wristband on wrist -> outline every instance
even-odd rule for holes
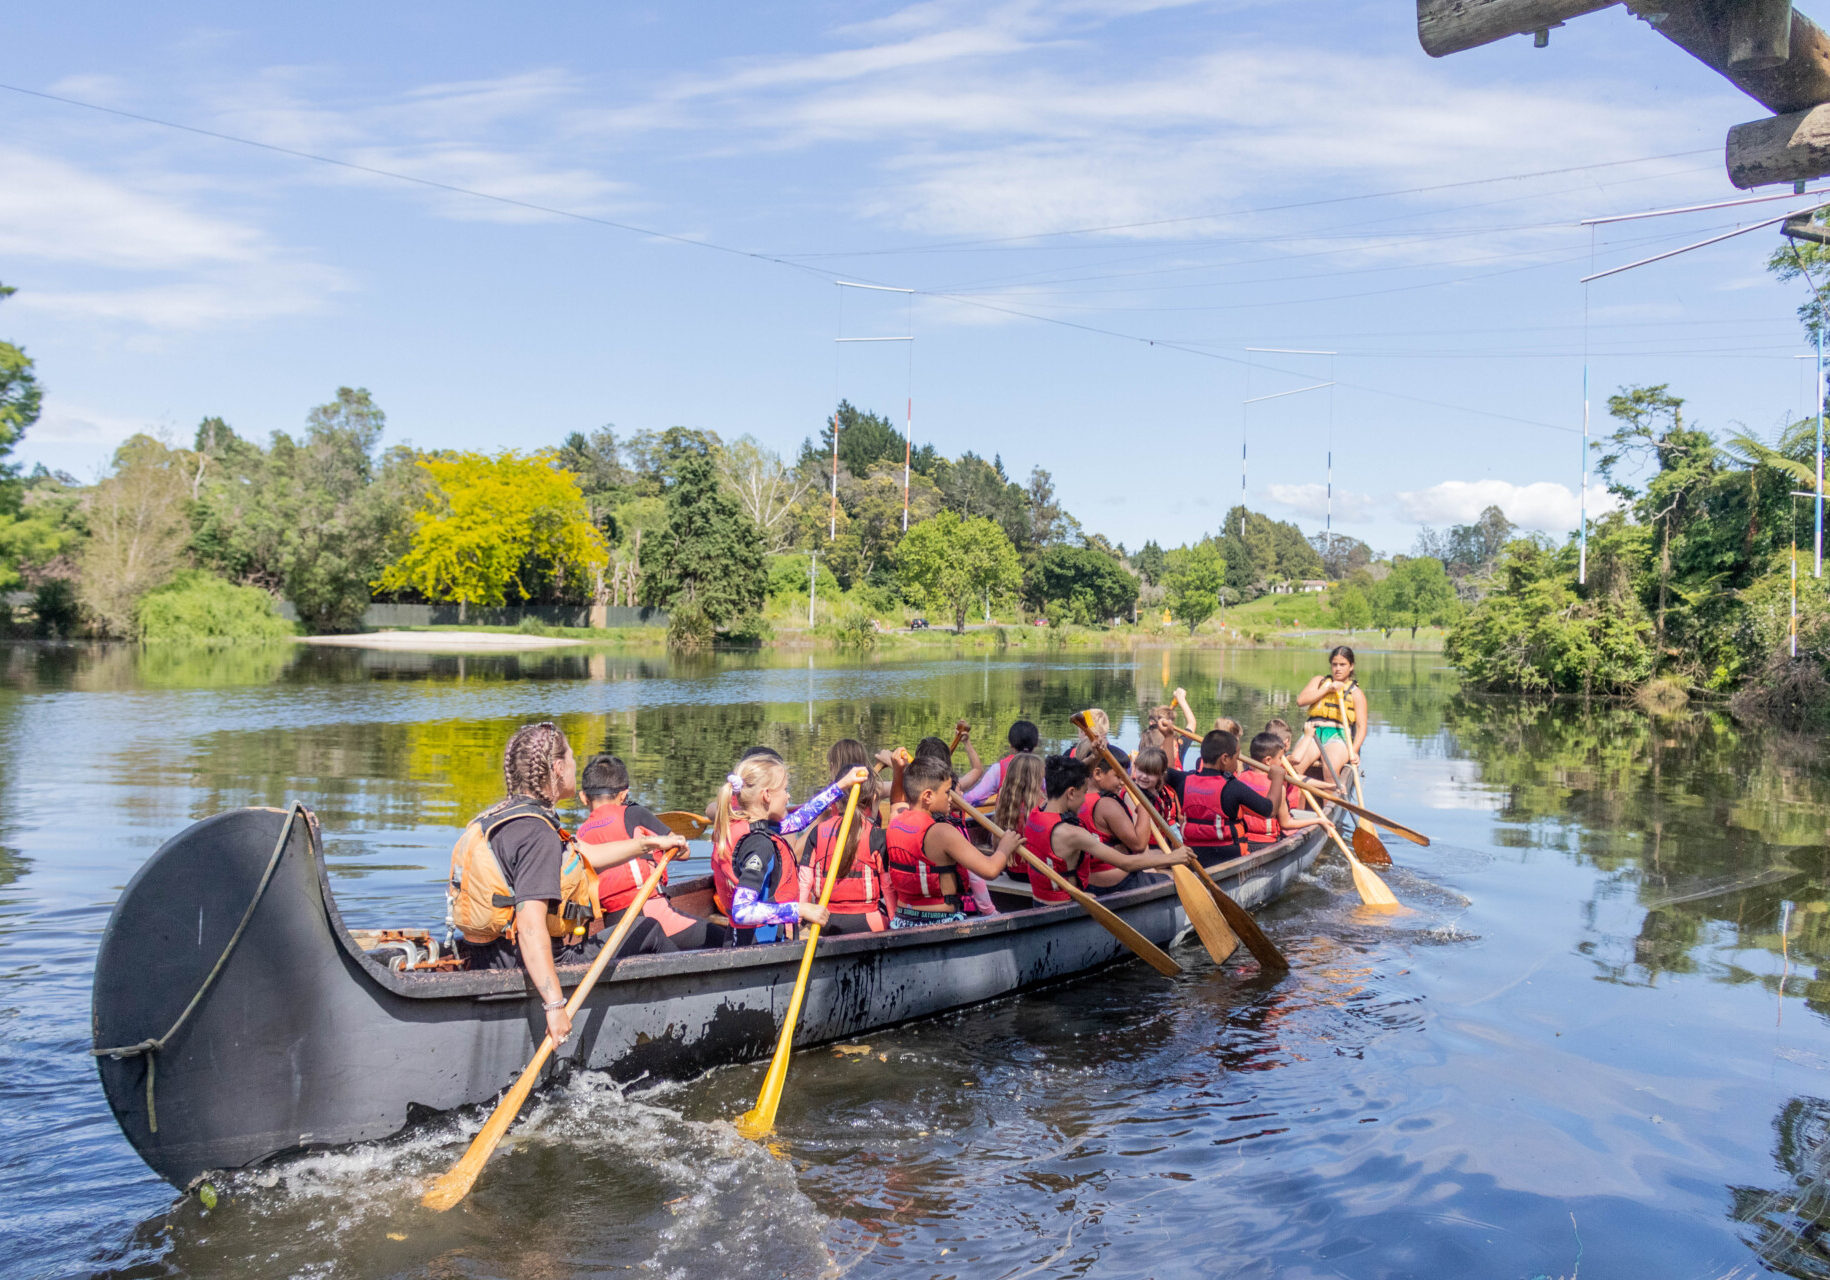
[[[563,998],[553,1001],[543,1002],[543,1009],[549,1012],[565,1008],[567,1001]]]

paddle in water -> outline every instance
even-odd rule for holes
[[[1356,889],[1363,902],[1368,906],[1397,907],[1402,905],[1381,878],[1357,858],[1340,836],[1334,824],[1318,810],[1322,825],[1349,863]],[[1341,803],[1338,797],[1325,796],[1303,781],[1294,777],[1286,770],[1285,777],[1321,806],[1330,803]],[[1245,758],[1244,763],[1263,772],[1269,772],[1269,767],[1258,761]]]
[[[1382,866],[1392,866],[1392,857],[1369,823],[1363,821],[1355,823],[1351,844],[1357,855],[1369,865]],[[1327,753],[1323,752],[1320,756],[1324,768],[1337,792],[1345,792],[1340,777]],[[1358,770],[1356,765],[1356,782]]]
[[[740,1134],[751,1139],[761,1138],[772,1129],[785,1084],[794,1033],[808,984],[815,951],[822,929],[818,922],[808,925],[807,937],[797,978],[774,1054],[755,1107],[738,1118],[735,1124]],[[854,783],[847,788],[847,799],[833,854],[830,858],[819,901],[820,908],[826,908],[834,888],[856,810],[860,784]]]
[[[1212,906],[1216,907],[1225,923],[1261,964],[1271,968],[1288,969],[1288,961],[1281,951],[1263,932],[1249,913],[1221,889],[1208,871],[1196,859],[1191,875],[1198,876],[1198,885],[1205,889]],[[1159,845],[1166,851],[1170,848],[1170,838],[1166,822],[1126,771],[1119,766],[1102,739],[1088,735],[1127,788],[1135,805],[1150,821]],[[1071,721],[1084,733],[1089,730],[1088,712],[1075,714]],[[1196,915],[1189,912],[1191,922],[1196,922],[1197,932],[1201,930]],[[1189,898],[1183,897],[1185,911]]]
[[[421,1205],[442,1212],[451,1209],[466,1196],[523,1105],[546,1062],[556,1046],[549,1032],[514,1085],[507,1091],[459,1161],[429,1187],[420,1200]],[[573,993],[566,1007],[568,1017],[575,1015],[637,920],[642,918],[643,907],[659,885],[667,864],[684,850],[672,849],[663,852]]]
[[[1178,962],[1107,908],[1043,862],[1024,845],[1018,844],[1016,851],[1029,865],[1046,878],[1059,890],[1066,893],[1091,916],[1143,960],[1165,976],[1174,976],[1182,971]],[[1005,837],[1005,830],[977,808],[954,794],[953,803],[988,831],[1000,843]]]

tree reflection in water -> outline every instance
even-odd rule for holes
[[[1787,1102],[1775,1120],[1775,1163],[1790,1179],[1788,1186],[1773,1190],[1730,1185],[1731,1219],[1751,1227],[1745,1238],[1762,1264],[1785,1275],[1815,1279],[1830,1277],[1830,1243],[1824,1236],[1830,1228],[1830,1101],[1813,1097],[1798,1097]]]

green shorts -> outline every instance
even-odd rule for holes
[[[1318,743],[1325,744],[1335,740],[1345,745],[1348,741],[1344,729],[1335,725],[1318,725],[1315,729],[1315,736]]]

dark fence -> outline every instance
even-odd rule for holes
[[[411,604],[375,602],[368,607],[360,621],[363,630],[411,627],[469,625],[516,627],[529,617],[547,626],[612,628],[629,627],[667,627],[670,618],[664,610],[645,607],[576,605],[532,605],[494,608],[469,606],[461,610],[457,604]],[[280,613],[290,621],[298,617],[290,602],[281,602]]]

